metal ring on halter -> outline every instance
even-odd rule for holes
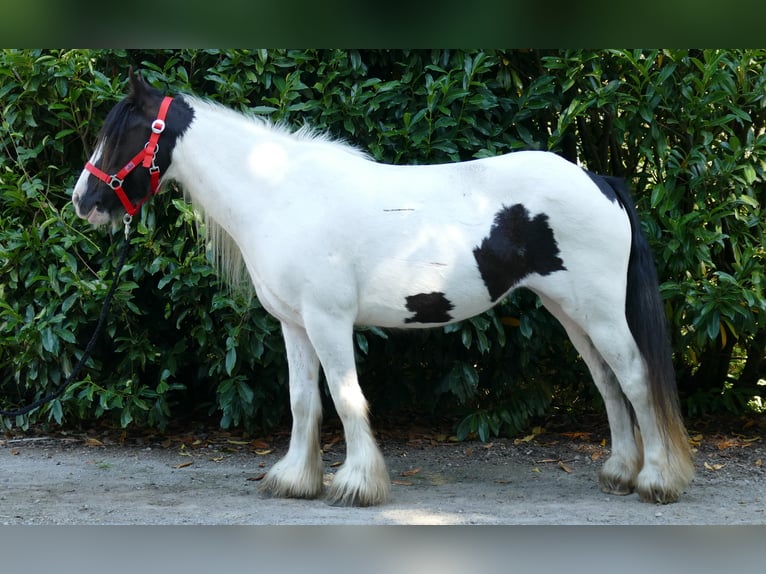
[[[107,183],[107,185],[109,185],[111,189],[116,191],[118,188],[122,187],[124,181],[120,179],[115,176],[111,176],[110,179]]]
[[[156,165],[157,154],[160,146],[159,143],[156,143],[155,146],[151,161],[151,166],[149,166],[149,173],[155,173],[160,171],[160,167]],[[147,148],[150,144],[150,142],[147,142],[144,147]]]
[[[154,148],[153,157],[156,157],[157,152],[160,146],[160,145],[157,141],[154,145]],[[147,141],[144,146],[144,150],[145,149],[149,146],[151,142]]]

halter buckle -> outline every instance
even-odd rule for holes
[[[164,121],[161,119],[157,119],[151,124],[151,129],[153,133],[158,134],[162,133],[165,129],[166,125]]]

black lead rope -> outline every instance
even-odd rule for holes
[[[15,410],[0,410],[0,416],[9,417],[15,417],[23,415],[61,396],[76,377],[84,364],[90,356],[108,315],[109,308],[118,284],[121,271],[125,263],[130,243],[129,238],[131,217],[126,215],[124,219],[125,227],[125,243],[115,270],[113,279],[102,308],[95,330],[82,355],[71,374],[51,393],[22,408]]]

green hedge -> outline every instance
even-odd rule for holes
[[[525,149],[551,149],[596,171],[628,177],[657,259],[673,337],[675,362],[686,409],[692,415],[723,409],[739,412],[758,407],[766,343],[762,281],[764,262],[763,184],[766,155],[764,50],[563,51],[395,50],[5,50],[0,53],[0,199],[0,401],[5,409],[47,393],[70,372],[90,337],[108,286],[122,234],[92,229],[74,215],[68,199],[103,117],[122,94],[128,66],[138,66],[153,85],[171,91],[189,91],[296,127],[306,123],[363,148],[380,161],[405,164],[456,161]],[[257,305],[221,287],[197,230],[196,216],[171,188],[144,208],[132,239],[133,247],[106,330],[80,379],[60,400],[16,422],[24,426],[36,421],[74,422],[107,415],[121,424],[165,426],[171,418],[213,415],[226,427],[265,428],[284,420],[287,411],[286,366],[278,324]],[[599,402],[585,369],[558,325],[528,292],[518,292],[490,313],[447,328],[406,334],[361,328],[356,335],[361,380],[376,412],[414,408],[462,415],[459,435],[475,431],[482,437],[521,429],[532,416]]]

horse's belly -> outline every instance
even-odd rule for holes
[[[411,261],[388,261],[369,274],[360,286],[358,306],[357,324],[397,328],[409,328],[428,327],[446,324],[465,319],[487,310],[492,304],[485,285],[474,266],[442,261],[426,261],[415,263]]]

